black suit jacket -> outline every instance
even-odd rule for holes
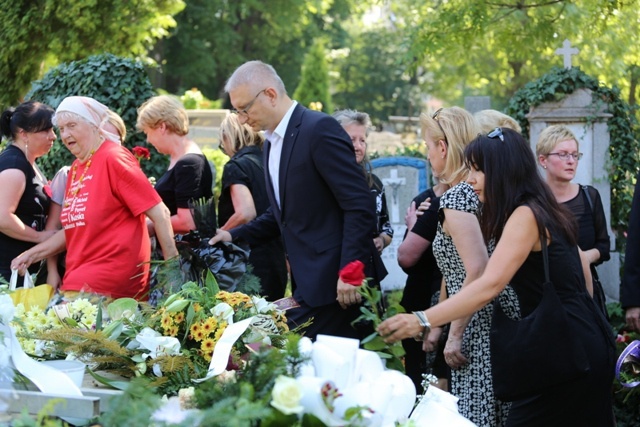
[[[352,143],[341,125],[330,116],[297,105],[290,119],[283,142],[279,175],[280,208],[277,204],[268,169],[270,145],[266,140],[264,150],[264,167],[270,206],[266,212],[247,224],[230,231],[234,239],[241,238],[253,245],[281,234],[284,242],[295,284],[294,298],[314,307],[335,303],[339,270],[351,261],[359,260],[366,264],[371,260],[373,247],[371,236],[375,226],[375,205],[361,168],[356,162]]]
[[[640,307],[640,173],[636,182],[628,226],[628,230],[623,275],[620,291],[620,300],[623,308],[632,307]]]

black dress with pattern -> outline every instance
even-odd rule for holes
[[[551,230],[551,242],[548,247],[550,278],[567,314],[572,332],[580,338],[590,363],[590,370],[587,375],[576,380],[556,386],[535,397],[513,402],[507,422],[507,426],[581,426],[606,427],[615,425],[613,418],[611,389],[614,375],[615,357],[615,345],[611,328],[603,315],[587,292],[582,268],[577,247],[569,244],[560,233]],[[544,277],[543,262],[541,252],[531,252],[511,281],[511,285],[517,294],[523,317],[534,311],[541,299]],[[550,347],[554,346],[554,342],[549,342]]]
[[[451,369],[451,393],[459,398],[458,407],[461,414],[479,426],[505,426],[510,404],[496,399],[493,390],[490,350],[490,334],[493,306],[491,302],[473,315],[464,333],[462,343],[462,351],[469,363],[458,369]],[[460,291],[466,276],[465,268],[451,236],[443,232],[442,223],[444,219],[443,209],[450,209],[478,215],[480,201],[469,184],[462,182],[445,192],[440,200],[440,219],[436,236],[433,242],[433,252],[440,270],[445,280],[448,295],[453,295]],[[519,313],[516,295],[508,285],[499,297],[502,307],[508,315],[517,317]],[[493,245],[489,244],[489,255],[493,250]]]

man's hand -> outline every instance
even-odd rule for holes
[[[636,331],[640,332],[640,307],[627,307],[625,316],[626,318],[626,323],[628,327]]]
[[[345,309],[351,305],[357,304],[361,302],[361,296],[358,291],[358,286],[351,285],[344,282],[340,279],[338,279],[337,286],[337,300],[342,308]]]
[[[232,241],[232,237],[230,233],[227,231],[219,229],[217,229],[215,234],[209,241],[209,245],[213,245],[219,241],[230,242]]]

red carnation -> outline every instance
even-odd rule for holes
[[[135,157],[140,161],[143,159],[150,159],[150,153],[149,149],[139,146],[135,146],[137,147],[133,147],[132,151]]]
[[[341,280],[345,283],[350,284],[354,286],[361,286],[365,278],[364,269],[364,265],[361,261],[357,260],[349,263],[341,270],[339,275]]]

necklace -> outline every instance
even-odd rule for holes
[[[92,161],[92,157],[96,150],[92,150],[87,161],[84,169],[82,174],[76,184],[73,190],[70,189],[74,186],[74,183],[78,166],[78,163],[74,164],[72,171],[70,187],[69,194],[65,197],[64,206],[68,207],[74,202],[79,191],[82,187],[82,183],[91,165]]]

